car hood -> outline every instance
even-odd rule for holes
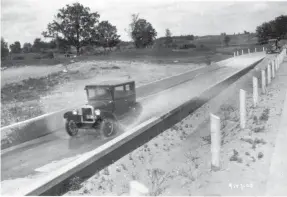
[[[96,100],[92,101],[94,100],[91,100],[87,103],[92,106],[96,109],[106,109],[108,110],[112,105],[113,104],[112,101],[108,100],[101,100],[103,101]]]

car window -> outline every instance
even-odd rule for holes
[[[114,94],[116,98],[120,98],[125,97],[126,94],[125,93],[124,86],[117,86],[116,85]]]
[[[118,91],[124,91],[124,86],[119,86],[115,87],[115,90]]]
[[[91,99],[111,99],[111,97],[110,90],[108,88],[104,88],[96,87],[98,88],[94,88],[88,89],[88,98]]]
[[[130,86],[132,85],[128,84],[126,86],[125,84],[126,91],[131,91],[131,87]]]

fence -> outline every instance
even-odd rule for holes
[[[210,117],[211,147],[211,170],[220,170],[220,160],[221,138],[221,122],[220,117],[210,113]],[[271,84],[272,79],[274,79],[276,71],[278,70],[283,60],[286,55],[286,48],[284,48],[280,54],[273,59],[271,59],[266,68],[261,70],[261,93],[266,95],[267,86]],[[240,105],[239,109],[240,113],[240,126],[243,130],[246,126],[246,115],[246,91],[240,88],[239,95],[239,103]],[[132,181],[130,184],[130,191],[129,196],[141,196],[148,195],[149,189],[144,185],[136,181]],[[259,89],[258,78],[255,76],[252,77],[253,95],[253,107],[257,107],[259,100]],[[234,56],[239,53],[238,51],[234,52]],[[265,83],[267,79],[267,84]],[[264,52],[264,46],[263,49]],[[256,47],[255,50],[256,53]],[[250,50],[247,51],[250,52]],[[243,50],[242,53],[243,55]],[[267,73],[267,78],[266,76]]]
[[[212,167],[220,168],[220,155],[217,153],[220,152],[221,138],[221,130],[220,132],[221,124],[220,117],[217,116],[213,114],[210,114],[211,129],[211,149],[212,157],[211,161]],[[283,60],[286,55],[286,48],[284,48],[280,54],[273,59],[271,59],[267,66],[267,70],[266,68],[261,70],[261,92],[262,94],[266,94],[266,77],[267,79],[267,86],[271,84],[272,79],[274,79],[276,71],[278,70]],[[242,89],[240,89],[239,101],[240,107],[239,106],[240,118],[240,126],[243,130],[246,126],[246,91]],[[253,90],[253,106],[256,108],[259,100],[259,90],[258,85],[259,87],[258,81],[259,81],[257,77],[253,76],[252,80]],[[267,78],[266,76],[267,73]]]
[[[240,55],[240,51],[236,51],[232,54],[234,54],[234,58],[235,57]],[[252,53],[252,52],[249,48],[247,53],[249,54]],[[241,55],[244,55],[244,51],[242,48],[241,53]],[[256,50],[258,49],[256,48],[254,48],[254,52],[257,53],[255,52],[260,52]],[[263,53],[265,50],[264,46],[262,49]]]

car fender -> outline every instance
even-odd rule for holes
[[[64,112],[63,118],[64,116],[64,119],[70,120],[74,120],[76,122],[81,122],[81,115],[75,115],[71,112],[73,111],[69,111],[65,113]]]
[[[109,118],[113,119],[117,121],[117,117],[111,112],[105,111],[101,111],[101,115],[100,116],[104,118]]]

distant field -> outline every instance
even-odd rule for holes
[[[77,61],[94,60],[124,60],[147,61],[157,63],[165,63],[177,58],[185,59],[184,62],[190,62],[195,63],[203,59],[198,60],[198,57],[203,56],[209,56],[213,54],[218,52],[223,53],[226,55],[232,55],[234,51],[243,49],[248,48],[255,48],[257,41],[257,37],[253,34],[243,34],[241,35],[228,35],[231,39],[228,47],[224,46],[223,40],[223,36],[218,35],[204,36],[198,38],[194,40],[190,40],[190,38],[183,36],[174,38],[173,41],[175,46],[178,46],[186,44],[192,44],[196,45],[196,49],[190,49],[178,51],[172,51],[172,49],[159,47],[164,42],[164,38],[157,39],[153,48],[154,49],[134,49],[132,45],[128,47],[124,47],[120,50],[105,55],[101,53],[101,50],[97,49],[89,55],[83,55],[74,59]],[[46,56],[46,53],[29,53],[27,54],[13,54],[11,59],[19,57],[24,59],[22,60],[5,60],[1,62],[1,66],[4,67],[18,66],[33,65],[38,66],[42,65],[46,65],[69,64],[71,58],[65,58],[63,54],[56,54],[54,59],[40,58]]]
[[[7,66],[7,69],[1,71],[1,113],[2,115],[1,124],[6,125],[40,115],[54,110],[58,110],[70,105],[67,101],[72,103],[77,102],[81,102],[85,99],[85,95],[81,92],[85,84],[95,80],[110,78],[125,78],[130,77],[138,82],[143,83],[179,73],[200,65],[207,65],[233,56],[233,51],[244,49],[246,53],[248,47],[253,51],[256,46],[261,52],[262,46],[256,45],[256,37],[249,35],[236,35],[231,37],[230,46],[224,46],[220,36],[205,36],[195,40],[187,40],[183,37],[178,38],[173,42],[182,43],[192,43],[196,45],[196,48],[184,49],[166,48],[158,47],[157,42],[153,48],[139,49],[123,49],[106,54],[97,55],[95,54],[68,58],[56,53],[55,59],[39,59],[39,56],[45,57],[44,53],[17,54],[25,58],[22,60],[8,60],[0,62],[2,67]],[[62,72],[66,67],[69,71],[68,73]],[[71,95],[80,95],[76,97]]]
[[[33,55],[26,56],[26,54],[22,54],[20,55],[25,56],[25,60],[11,60],[1,61],[2,67],[15,67],[31,65],[35,66],[48,65],[56,65],[61,64],[65,65],[69,64],[71,60],[78,61],[98,61],[96,60],[105,61],[118,61],[116,60],[125,61],[136,61],[156,63],[160,64],[165,63],[171,63],[179,59],[183,62],[190,63],[196,63],[200,62],[205,61],[206,57],[213,56],[217,52],[209,49],[193,49],[176,51],[171,49],[161,48],[163,49],[155,49],[148,48],[144,49],[133,49],[122,51],[118,51],[112,52],[106,55],[82,55],[77,57],[67,58],[63,57],[52,59],[43,59],[41,60],[37,59],[33,59]]]

